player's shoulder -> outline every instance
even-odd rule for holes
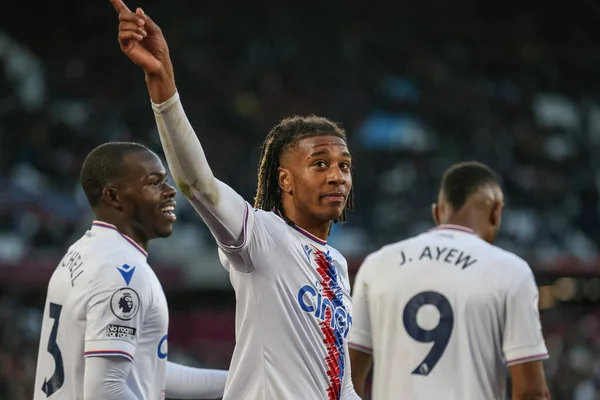
[[[409,238],[387,244],[382,246],[378,249],[368,254],[364,263],[374,261],[380,262],[390,258],[393,258],[398,256],[400,250],[412,247],[418,245],[418,243],[422,241],[422,235],[418,235]]]
[[[339,251],[335,248],[329,245],[327,245],[327,249],[332,259],[337,261],[342,265],[347,267],[347,262],[346,258],[342,255],[340,251]]]
[[[106,285],[129,285],[133,282],[145,281],[148,277],[150,268],[147,261],[145,252],[138,247],[122,237],[117,237],[109,235],[91,236],[87,241],[76,246],[72,246],[71,250],[78,252],[81,258],[82,266],[87,273],[88,281],[93,284]]]
[[[268,228],[276,228],[274,229],[280,228],[284,229],[287,225],[283,219],[274,211],[268,211],[254,208],[250,211],[254,213],[254,220],[259,222],[264,226]]]
[[[500,268],[497,269],[503,273],[509,272],[515,275],[525,276],[533,274],[531,268],[528,262],[513,252],[503,249],[493,244],[484,242],[489,251],[487,253],[492,261]]]
[[[260,240],[263,245],[271,246],[276,242],[280,243],[288,237],[290,227],[286,221],[275,211],[268,211],[260,209],[252,209],[253,214],[253,235],[255,240]]]
[[[391,262],[397,261],[398,254],[401,254],[401,249],[405,248],[412,245],[417,238],[413,237],[384,245],[368,254],[364,259],[359,269],[359,272],[362,277],[371,276],[375,276],[377,275],[375,271],[384,268]]]

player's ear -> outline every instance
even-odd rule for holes
[[[279,166],[278,171],[278,184],[282,191],[283,192],[290,194],[292,193],[292,178],[291,171],[285,168]]]
[[[492,210],[490,223],[494,226],[499,226],[501,221],[501,215],[503,208],[504,204],[500,202],[498,202]]]
[[[436,225],[440,225],[439,220],[439,208],[437,203],[433,203],[431,206],[432,213],[432,217]]]
[[[102,189],[102,197],[101,201],[113,208],[120,208],[120,204],[119,199],[118,192],[116,188],[112,186],[108,186]]]

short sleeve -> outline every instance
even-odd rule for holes
[[[518,279],[513,281],[509,288],[506,299],[506,310],[503,340],[503,350],[506,362],[508,366],[526,362],[540,360],[548,358],[548,354],[542,332],[538,306],[539,293],[531,270],[527,267],[526,273],[520,273]]]
[[[114,265],[106,264],[99,269],[91,283],[86,308],[85,357],[98,356],[119,356],[127,358],[133,361],[145,313],[151,301],[149,285],[145,284],[144,271],[136,271],[136,267],[126,265]]]
[[[217,243],[220,249],[227,253],[235,253],[243,251],[247,248],[252,236],[254,225],[255,214],[256,212],[248,202],[244,202],[245,206],[244,218],[243,222],[242,233],[242,242],[238,245],[227,245],[221,242],[217,238]]]
[[[254,209],[246,202],[247,207],[246,214],[244,221],[244,241],[238,246],[229,246],[222,243],[218,243],[220,260],[223,266],[229,271],[233,270],[242,273],[251,273],[257,268],[265,268],[266,264],[262,260],[264,259],[264,255],[268,255],[279,248],[287,245],[287,238],[289,227],[282,219],[273,212],[269,212],[259,209]]]
[[[369,305],[369,272],[374,262],[374,255],[370,255],[364,261],[357,273],[354,284],[352,293],[353,305],[353,322],[348,341],[349,347],[366,353],[372,353],[372,343],[371,320]]]

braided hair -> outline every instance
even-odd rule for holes
[[[283,152],[293,147],[300,140],[308,137],[321,136],[337,136],[346,141],[346,133],[338,124],[322,117],[312,116],[295,116],[284,119],[269,132],[263,144],[258,171],[258,185],[254,204],[254,208],[270,211],[278,209],[289,224],[290,222],[283,213],[281,189],[278,182],[280,159]],[[346,209],[350,210],[354,209],[353,189],[349,193],[346,205]],[[344,210],[339,219],[333,222],[346,222],[346,210]]]

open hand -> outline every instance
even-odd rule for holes
[[[123,0],[110,0],[118,14],[120,23],[119,28],[118,39],[121,49],[133,62],[144,70],[146,74],[151,76],[164,72],[168,73],[170,62],[168,47],[165,39],[159,26],[143,12],[142,8],[137,8],[135,13],[130,10],[123,2]]]

